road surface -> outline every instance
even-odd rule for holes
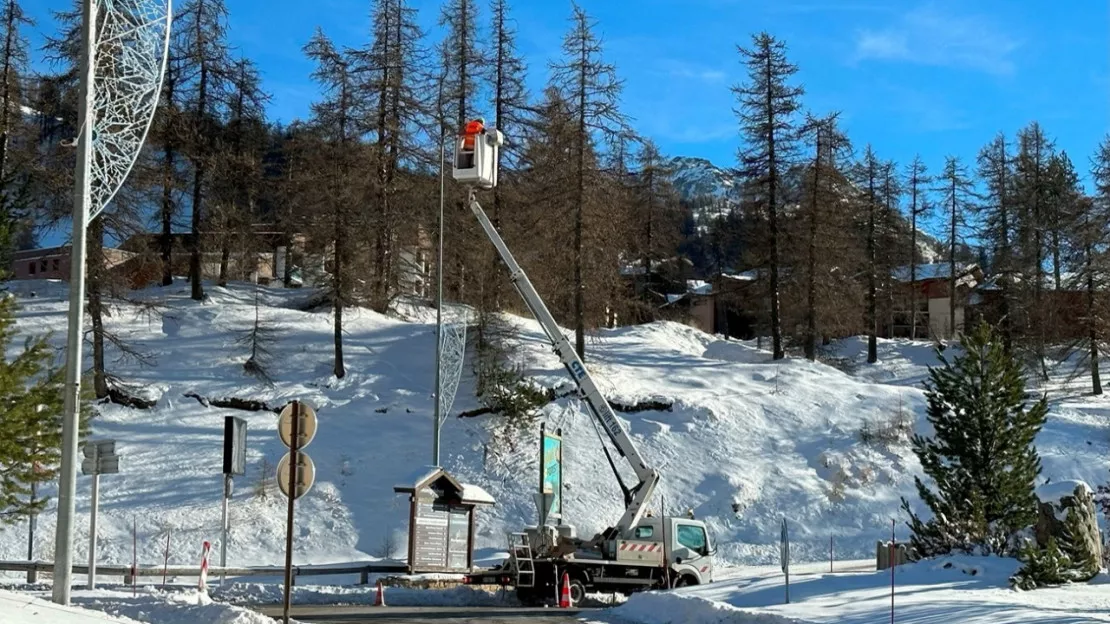
[[[600,611],[596,609],[576,609],[562,610],[549,608],[447,607],[389,607],[347,606],[292,606],[290,612],[291,618],[311,624],[574,624],[592,620],[589,616]],[[281,620],[282,606],[270,606],[257,609],[264,614]]]

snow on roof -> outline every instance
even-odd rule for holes
[[[739,281],[754,281],[758,279],[758,272],[754,270],[750,270],[737,273],[727,274],[729,273],[722,274],[723,278]]]
[[[464,502],[480,504],[487,504],[491,505],[495,504],[495,499],[485,490],[481,487],[473,484],[464,483],[461,497]]]
[[[1087,493],[1091,492],[1090,488],[1086,482],[1079,480],[1061,480],[1047,483],[1037,487],[1035,493],[1039,500],[1043,502],[1059,502],[1062,498],[1074,495],[1076,488],[1080,488]]]
[[[687,280],[687,292],[693,294],[704,295],[708,295],[712,294],[712,284],[702,280]]]
[[[918,282],[938,279],[948,279],[950,276],[950,263],[934,263],[932,264],[922,264],[916,265],[914,273],[915,277]],[[911,271],[909,266],[904,266],[896,269],[891,273],[894,279],[901,282],[910,282]],[[958,277],[977,269],[978,265],[974,263],[969,264],[957,263],[956,268]]]
[[[437,473],[442,471],[442,468],[435,466],[424,466],[410,472],[410,476],[406,477],[402,482],[394,486],[394,490],[401,489],[411,489],[417,484],[423,483],[431,478]]]

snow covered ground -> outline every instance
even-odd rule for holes
[[[430,459],[434,329],[428,310],[403,305],[404,319],[356,309],[345,314],[346,378],[332,377],[330,313],[299,309],[311,292],[263,288],[261,316],[276,332],[272,387],[242,374],[247,351],[235,341],[254,321],[253,286],[210,287],[208,302],[192,302],[185,283],[136,293],[137,297],[163,301],[161,316],[121,303],[106,322],[111,330],[156,361],[152,367],[125,360],[112,365],[122,379],[158,403],[151,411],[102,405],[93,426],[94,438],[116,438],[122,473],[103,477],[98,539],[101,562],[130,564],[134,521],[140,563],[159,564],[168,538],[171,564],[196,565],[205,539],[219,552],[222,422],[228,414],[248,420],[248,475],[237,479],[231,507],[230,565],[274,565],[283,563],[284,500],[276,493],[261,497],[257,489],[285,452],[276,435],[274,414],[207,407],[185,394],[260,399],[277,406],[295,398],[313,403],[321,417],[318,435],[307,451],[317,464],[317,486],[299,502],[294,562],[302,565],[371,560],[402,555],[407,504],[391,487]],[[780,521],[789,518],[795,560],[826,561],[831,537],[837,560],[873,558],[875,540],[887,538],[902,496],[913,498],[912,478],[920,469],[898,424],[922,429],[924,402],[920,384],[935,358],[928,342],[880,341],[880,363],[864,364],[865,343],[855,339],[835,344],[827,364],[793,359],[777,362],[750,343],[721,340],[680,324],[666,322],[597,332],[588,339],[588,363],[609,399],[627,404],[650,399],[673,402],[673,410],[620,414],[647,458],[661,469],[664,478],[653,506],[675,513],[691,510],[710,525],[724,564],[776,564]],[[536,424],[518,428],[488,416],[448,420],[443,431],[444,466],[465,481],[482,486],[497,499],[497,506],[479,511],[479,559],[488,560],[505,547],[505,533],[535,521],[532,493],[537,481]],[[1081,479],[1093,485],[1106,482],[1110,465],[1110,399],[1085,396],[1078,382],[1068,385],[1060,376],[1047,386],[1053,401],[1049,422],[1038,441],[1046,480]],[[544,408],[541,418],[551,427],[562,427],[566,441],[566,510],[582,534],[591,535],[619,518],[621,497],[583,407],[566,398]],[[30,333],[52,331],[60,349],[64,338],[65,284],[38,281],[12,283],[21,304],[20,329]],[[512,318],[520,332],[516,357],[531,377],[550,388],[570,384],[534,322]],[[89,480],[79,477],[76,560],[86,558]],[[26,556],[26,526],[0,528],[0,560]],[[54,516],[50,511],[39,520],[35,556],[52,559]],[[468,368],[453,413],[478,407]],[[121,354],[110,348],[110,363]]]
[[[71,607],[62,607],[49,601],[49,592],[22,593],[0,590],[0,622],[7,624],[109,624],[270,624],[274,620],[243,608],[218,603],[194,591],[163,593],[145,589],[134,596],[131,592],[102,590],[92,591],[78,591],[74,593]]]
[[[694,588],[634,595],[607,617],[614,622],[626,621],[650,624],[874,624],[891,621],[891,576],[889,571],[840,574],[814,573],[791,576],[790,603],[785,605],[784,579],[781,573],[742,578]],[[1110,593],[1102,582],[1024,592],[1008,589],[1007,580],[1019,566],[1015,560],[974,557],[952,557],[898,567],[895,572],[894,604],[895,620],[901,624],[935,624],[948,621],[964,624],[1014,624],[1018,623],[1069,624],[1110,621]]]

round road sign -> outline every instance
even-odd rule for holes
[[[296,494],[294,498],[299,498],[309,491],[314,483],[315,475],[315,467],[311,458],[303,452],[298,452],[298,462],[299,466],[297,477]],[[284,495],[289,496],[289,485],[290,476],[289,471],[290,457],[291,453],[287,453],[279,462],[277,469],[277,477],[279,488]]]
[[[297,449],[302,449],[308,446],[314,438],[317,427],[317,419],[316,414],[312,407],[303,402],[299,404],[301,417],[298,429],[299,444]],[[280,440],[288,447],[292,449],[292,431],[294,404],[290,403],[284,407],[279,416],[278,428]]]

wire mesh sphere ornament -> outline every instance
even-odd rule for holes
[[[92,122],[92,159],[89,165],[90,195],[87,211],[90,220],[102,211],[115,196],[133,167],[153,120],[165,74],[172,17],[172,0],[93,0],[97,8],[97,19],[93,95],[93,108],[89,116]]]
[[[452,310],[451,319],[444,318],[442,325],[439,342],[441,372],[439,381],[440,386],[437,390],[437,400],[439,404],[440,424],[444,422],[454,401],[461,376],[465,357],[466,337],[466,308],[462,306],[453,306],[454,310],[446,307],[443,311]]]

